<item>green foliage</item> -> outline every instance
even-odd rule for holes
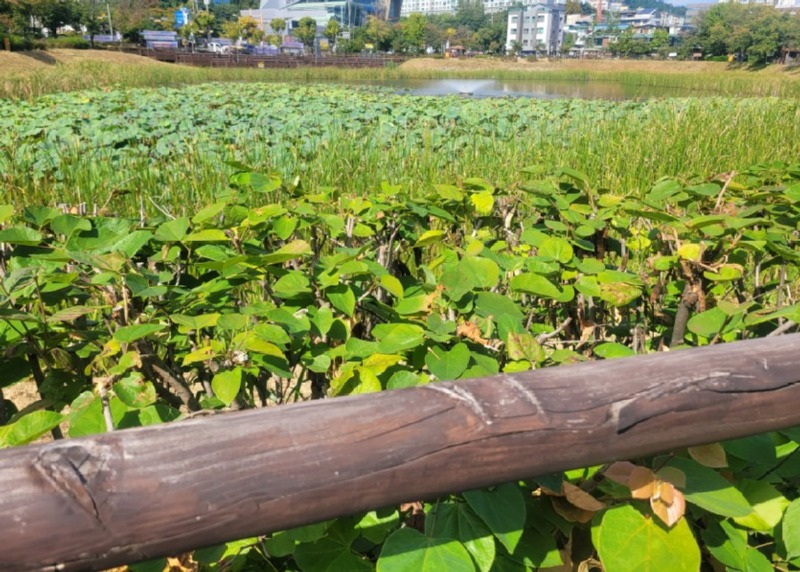
[[[240,164],[214,203],[177,219],[164,214],[136,219],[63,213],[57,208],[0,206],[3,273],[0,282],[0,334],[7,362],[5,387],[33,378],[42,399],[31,409],[11,413],[0,426],[0,446],[30,443],[63,423],[70,438],[106,431],[108,417],[117,429],[172,421],[201,410],[253,408],[308,399],[379,391],[602,358],[611,359],[683,345],[698,346],[764,335],[800,321],[797,299],[800,166],[773,162],[714,178],[660,178],[638,197],[597,186],[588,175],[572,168],[527,167],[518,186],[496,186],[476,177],[447,182],[413,195],[387,183],[367,195],[328,187],[305,193],[302,181],[253,172]],[[225,563],[238,569],[365,570],[516,570],[559,566],[565,559],[600,560],[606,570],[697,570],[701,561],[735,570],[764,569],[771,561],[781,566],[798,557],[797,434],[792,430],[726,442],[713,455],[681,452],[637,462],[654,491],[621,479],[615,467],[597,467],[430,500],[407,514],[392,508],[198,551],[194,558],[209,568]],[[673,511],[674,522],[667,526],[657,505]]]

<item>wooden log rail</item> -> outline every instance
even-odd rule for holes
[[[683,447],[800,425],[800,334],[448,383],[222,415],[0,451],[0,570],[97,570],[385,506],[613,460],[636,458]]]

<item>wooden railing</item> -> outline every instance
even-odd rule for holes
[[[0,451],[0,570],[96,570],[399,503],[613,460],[636,458],[683,447],[800,425],[800,334],[569,366],[341,398],[210,417]]]

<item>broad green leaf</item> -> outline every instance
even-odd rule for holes
[[[425,362],[431,372],[440,380],[456,380],[466,369],[470,360],[470,351],[468,347],[465,343],[458,343],[448,351],[438,346],[431,347],[425,357]]]
[[[87,219],[70,214],[63,214],[56,217],[50,222],[50,226],[53,231],[58,234],[61,234],[68,238],[76,231],[90,231],[92,226],[91,222]]]
[[[472,256],[466,256],[457,264],[457,271],[471,283],[480,288],[492,288],[498,285],[500,270],[496,262],[487,258]]]
[[[569,263],[573,257],[573,248],[566,240],[556,237],[548,237],[539,246],[538,255],[565,264]]]
[[[359,531],[362,536],[371,542],[378,544],[382,543],[385,539],[389,532],[398,527],[400,523],[400,516],[397,510],[391,510],[386,509],[377,511],[370,511],[355,525],[355,529]]]
[[[626,357],[636,355],[635,351],[628,347],[618,343],[610,343],[604,343],[597,346],[593,349],[594,354],[601,358],[608,359]]]
[[[670,460],[667,465],[678,469],[686,475],[686,485],[682,490],[686,501],[713,513],[729,517],[740,517],[749,515],[752,511],[750,504],[740,491],[734,487],[732,483],[724,478],[716,471],[701,465],[690,459],[677,457]]]
[[[425,522],[426,535],[433,538],[449,538],[460,541],[469,552],[481,572],[488,572],[491,568],[495,558],[496,551],[494,538],[491,532],[483,522],[466,503],[441,502],[435,506],[434,511],[427,515]]]
[[[404,290],[400,281],[395,277],[390,274],[385,274],[380,277],[381,286],[388,292],[401,301],[404,297]]]
[[[182,241],[188,232],[189,224],[189,219],[186,217],[181,217],[161,224],[156,230],[154,234],[154,238],[159,241],[168,242],[177,242]]]
[[[304,572],[336,572],[347,571],[358,572],[362,571],[367,572],[372,571],[373,567],[366,559],[352,551],[350,547],[358,532],[340,521],[327,529],[325,536],[312,543],[303,543],[297,546],[294,551],[294,557],[297,563]]]
[[[424,339],[424,330],[419,326],[411,324],[392,323],[388,324],[378,324],[373,329],[372,334],[378,342],[378,352],[386,354],[396,354],[416,347],[422,343]]]
[[[214,375],[211,385],[215,395],[229,407],[238,394],[241,387],[242,375],[242,371],[239,366],[231,370],[221,371]]]
[[[600,299],[614,306],[622,306],[632,302],[641,296],[641,289],[633,285],[620,282],[616,283],[600,283]]]
[[[324,292],[326,297],[335,308],[347,316],[352,317],[355,310],[356,302],[356,298],[352,289],[346,284],[340,284],[326,289]]]
[[[42,233],[30,227],[9,227],[11,228],[0,229],[0,243],[6,243],[10,244],[34,246],[39,244],[43,239]]]
[[[310,282],[304,273],[296,270],[293,270],[288,272],[275,282],[272,286],[273,293],[280,298],[290,298],[311,292]]]
[[[5,222],[10,219],[14,212],[14,206],[7,204],[2,204],[0,207],[0,224]]]
[[[114,332],[113,337],[118,341],[124,343],[129,343],[145,337],[162,330],[166,327],[164,324],[152,324],[140,324],[120,327]]]
[[[200,209],[191,220],[196,226],[220,214],[227,204],[221,201]]]
[[[26,414],[14,422],[6,426],[0,427],[0,448],[24,445],[34,441],[57,426],[67,418],[63,415],[52,411],[42,410],[38,410]]]
[[[132,373],[121,379],[113,386],[114,392],[121,401],[130,408],[140,409],[155,403],[156,399],[156,393],[155,388],[151,382],[145,381],[140,373],[136,372]]]
[[[556,298],[560,297],[562,293],[560,289],[545,277],[531,272],[515,276],[510,280],[510,285],[513,290],[525,292],[549,298]]]
[[[784,514],[782,525],[782,538],[786,548],[788,560],[794,559],[800,557],[800,497],[792,501],[788,506]]]
[[[753,512],[747,516],[734,518],[735,522],[740,525],[758,531],[767,532],[773,529],[780,521],[789,502],[777,489],[767,482],[744,479],[739,486],[740,490],[752,507]]]
[[[85,391],[74,399],[70,406],[69,421],[69,433],[70,437],[79,437],[94,434],[102,433],[106,431],[106,426],[103,416],[101,400],[90,391]]]
[[[411,528],[405,528],[396,531],[388,537],[383,546],[377,565],[377,572],[474,572],[475,566],[466,548],[458,541],[447,538],[430,538]]]
[[[554,538],[550,533],[545,534],[533,527],[528,527],[524,532],[514,552],[507,557],[510,559],[524,565],[526,570],[538,570],[544,568],[549,568],[562,565],[563,562]]]
[[[700,568],[700,551],[685,518],[678,521],[672,528],[668,528],[658,519],[646,516],[631,505],[624,504],[604,511],[595,516],[592,527],[592,540],[606,572],[697,572]]]
[[[475,311],[479,316],[487,318],[491,316],[494,320],[500,320],[504,315],[515,321],[522,321],[524,316],[519,308],[512,299],[492,292],[479,292],[476,296],[475,307]]]
[[[302,240],[295,240],[285,245],[273,253],[265,255],[261,258],[265,264],[277,264],[301,257],[311,253],[311,248],[309,244]]]
[[[520,487],[513,483],[509,483],[495,487],[491,490],[476,490],[463,493],[464,497],[471,509],[475,512],[510,553],[513,553],[522,536],[525,523],[525,503]]]
[[[526,360],[531,363],[536,364],[544,361],[546,356],[543,348],[530,333],[526,332],[519,333],[509,332],[506,347],[510,360]]]
[[[698,314],[692,316],[687,323],[687,327],[691,332],[706,338],[711,338],[719,332],[723,327],[728,317],[721,309],[716,307]]]
[[[166,405],[157,403],[139,410],[138,415],[139,420],[142,426],[154,425],[156,424],[165,423],[177,420],[181,415],[180,411]]]

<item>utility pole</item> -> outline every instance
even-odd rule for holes
[[[113,42],[114,36],[114,34],[112,20],[110,4],[111,3],[107,0],[106,2],[109,27],[110,35]]]

